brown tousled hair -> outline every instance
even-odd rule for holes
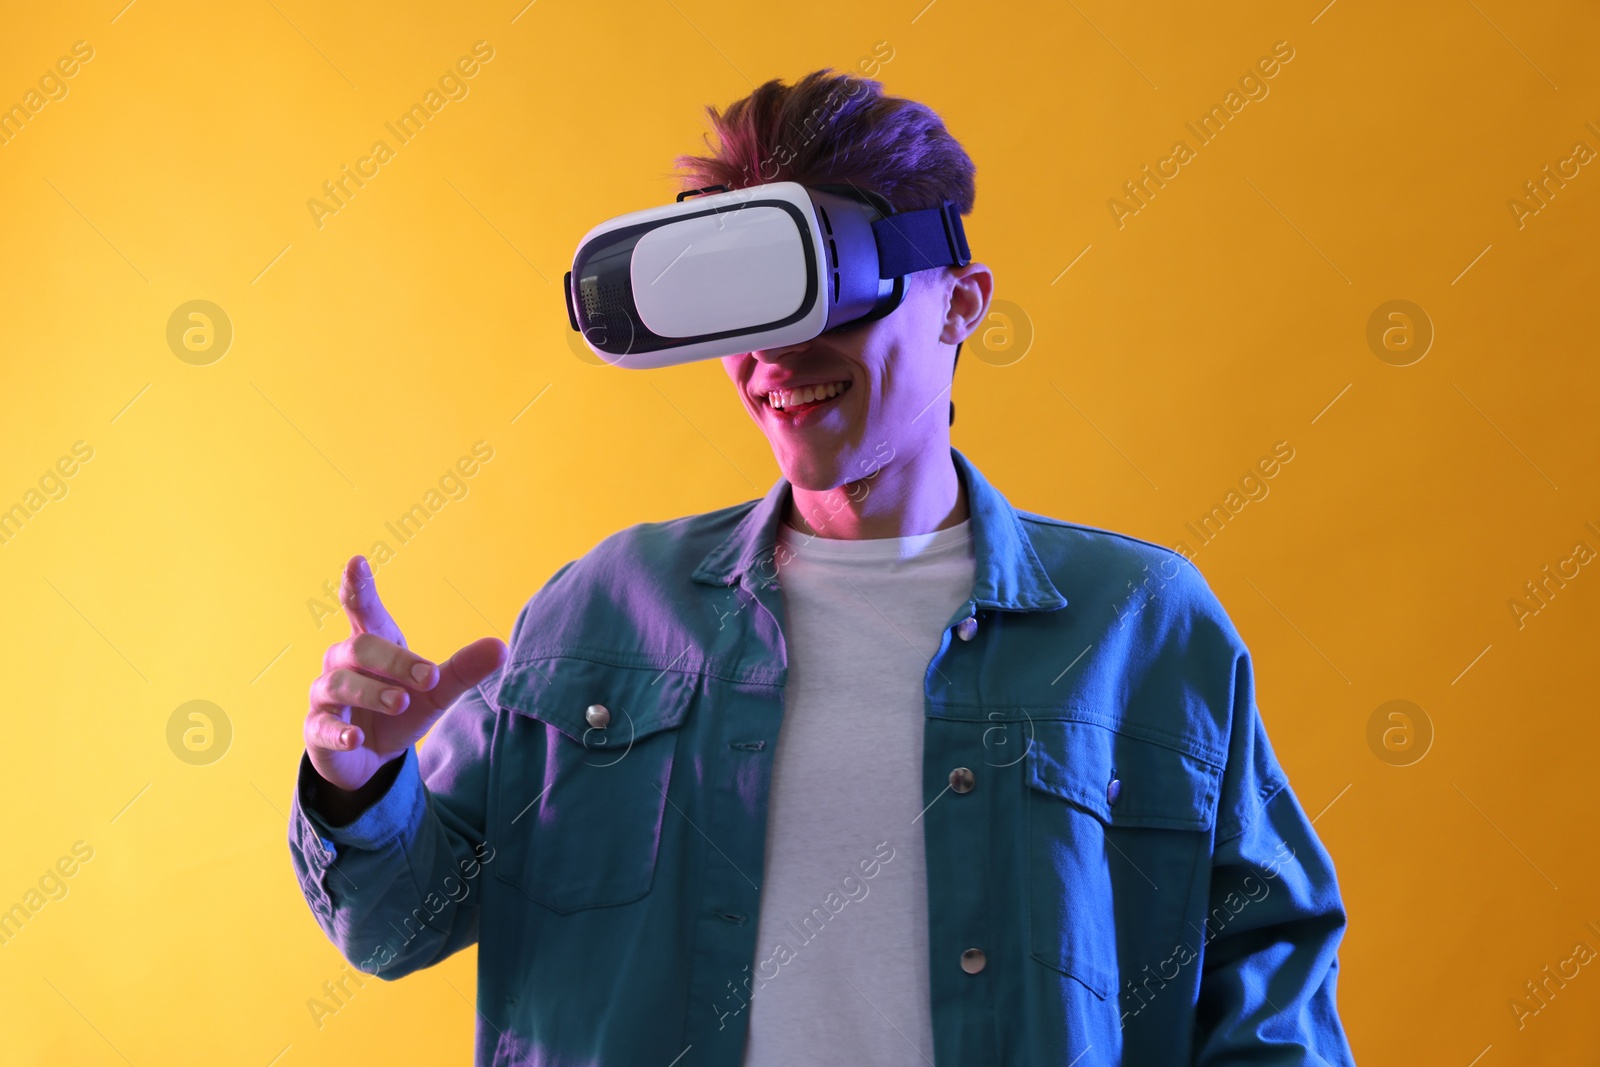
[[[826,68],[809,73],[791,87],[774,78],[720,112],[712,105],[705,107],[718,142],[708,156],[680,155],[673,162],[684,175],[684,190],[719,184],[735,189],[776,181],[851,184],[883,194],[897,212],[936,207],[945,199],[953,201],[963,215],[971,214],[975,200],[975,166],[933,110],[915,101],[885,95],[879,81]]]

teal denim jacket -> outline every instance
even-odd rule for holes
[[[969,504],[977,563],[971,599],[953,615],[925,675],[924,805],[934,1063],[944,1065],[1351,1064],[1336,1004],[1337,949],[1347,923],[1332,863],[1274,756],[1255,705],[1251,660],[1243,641],[1199,572],[1179,554],[1145,541],[1017,510],[953,447]],[[791,488],[781,477],[765,497],[713,512],[625,528],[559,569],[518,615],[506,666],[448,709],[377,801],[350,824],[333,828],[315,811],[317,776],[303,756],[288,834],[294,867],[318,924],[356,968],[392,980],[479,944],[475,1064],[740,1067],[750,1012],[771,954],[756,941],[770,775],[783,711],[786,657],[773,547]]]

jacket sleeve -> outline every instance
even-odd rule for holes
[[[437,962],[476,941],[483,865],[493,858],[485,839],[488,763],[497,713],[484,691],[495,693],[498,674],[466,693],[448,708],[419,746],[408,747],[397,775],[384,793],[347,826],[331,827],[315,808],[315,790],[320,778],[303,752],[289,818],[289,842],[293,865],[305,898],[321,928],[353,966],[389,981]]]
[[[1194,1063],[1200,1067],[1246,1062],[1263,1065],[1351,1065],[1354,1060],[1336,1009],[1337,950],[1347,923],[1333,864],[1276,760],[1255,703],[1251,657],[1239,641],[1234,666],[1230,751],[1221,791],[1207,915],[1201,935],[1203,965],[1196,1020]]]

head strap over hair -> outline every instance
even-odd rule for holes
[[[953,201],[944,200],[939,207],[888,215],[875,221],[872,225],[878,249],[880,278],[891,278],[940,266],[964,266],[972,261],[958,207]]]

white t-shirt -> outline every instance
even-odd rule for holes
[[[771,786],[756,958],[751,979],[746,1067],[808,1067],[820,1063],[926,1066],[933,1058],[929,979],[927,883],[921,815],[925,674],[950,619],[972,593],[975,560],[969,520],[937,532],[900,538],[845,540],[819,538],[780,523],[777,563],[784,608],[788,674]]]

